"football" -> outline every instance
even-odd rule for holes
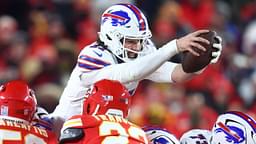
[[[182,60],[181,62],[183,70],[187,73],[191,73],[196,72],[200,70],[209,64],[212,59],[213,59],[212,54],[213,51],[217,51],[217,49],[215,48],[213,48],[213,43],[218,41],[217,40],[215,37],[216,36],[216,32],[212,31],[207,32],[209,33],[205,33],[198,36],[205,38],[211,43],[209,45],[204,43],[201,43],[202,46],[206,48],[206,51],[203,51],[196,48],[193,49],[201,55],[199,56],[195,56],[191,53],[187,51],[183,53],[182,54]]]

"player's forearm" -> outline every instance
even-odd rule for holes
[[[81,80],[86,82],[91,81],[92,83],[95,81],[106,78],[107,79],[118,80],[124,83],[133,82],[131,81],[139,80],[144,78],[155,71],[157,69],[165,62],[168,60],[177,53],[177,51],[176,40],[173,40],[165,45],[161,48],[154,52],[141,58],[139,58],[131,62],[108,66],[100,70],[88,73],[82,74],[81,76]]]
[[[127,74],[129,74],[128,78],[129,77],[134,79],[128,80],[130,81],[142,79],[151,74],[159,68],[162,64],[168,60],[177,53],[177,51],[176,40],[175,40],[171,42],[158,49],[158,50],[151,54],[136,60],[130,63],[131,64],[127,63],[127,66],[124,68],[130,70]]]
[[[172,73],[171,72],[171,77],[173,81],[174,82],[179,83],[184,82],[190,79],[196,75],[199,75],[196,73],[188,73],[184,72],[183,68],[182,68],[181,64],[178,64],[174,69]]]

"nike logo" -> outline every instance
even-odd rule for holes
[[[102,53],[98,53],[98,52],[93,50],[94,53],[100,57],[102,57]]]

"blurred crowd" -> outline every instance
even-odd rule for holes
[[[0,0],[0,83],[15,79],[24,79],[35,89],[39,105],[52,112],[56,105],[73,67],[76,63],[77,56],[79,52],[84,46],[93,42],[97,39],[97,33],[99,30],[99,21],[101,13],[109,6],[115,3],[122,2],[128,2],[133,3],[143,10],[147,17],[153,34],[152,39],[158,47],[172,39],[178,38],[190,32],[200,29],[210,29],[216,31],[222,38],[224,43],[222,56],[220,62],[216,65],[210,65],[202,74],[183,84],[157,84],[150,81],[142,81],[133,99],[133,104],[130,114],[130,120],[141,126],[146,125],[158,125],[166,128],[172,132],[178,137],[184,132],[190,129],[195,128],[210,129],[219,114],[229,110],[237,110],[245,112],[256,118],[256,0],[250,0],[152,0],[141,1],[129,0],[113,0],[109,1],[95,0],[28,0],[16,1]],[[181,56],[178,55],[169,61],[180,62]]]

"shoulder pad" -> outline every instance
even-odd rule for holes
[[[112,55],[110,58],[109,55],[106,55],[105,52],[102,51],[98,49],[89,48],[85,48],[78,56],[77,65],[80,70],[84,72],[89,72],[94,70],[98,70],[104,67],[111,65],[111,60],[113,61]]]
[[[87,47],[82,50],[81,51],[79,55],[86,55],[91,56],[95,58],[100,58],[100,60],[103,56],[105,52],[104,50],[99,47],[95,46],[89,46]]]
[[[73,141],[74,140],[78,140],[84,137],[84,133],[83,129],[77,128],[68,128],[64,130],[61,134],[59,140],[60,144],[61,144],[65,142]]]

